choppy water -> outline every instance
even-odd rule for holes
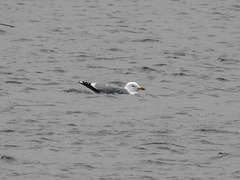
[[[10,0],[1,0],[0,5],[0,23],[16,26],[12,27],[0,25],[0,135],[0,163],[1,179],[93,179],[99,180],[122,179],[136,180],[143,179],[199,180],[204,179],[240,179],[240,173],[240,49],[240,0],[206,0],[196,1],[180,0],[118,1],[99,1],[53,0],[49,1],[33,0],[18,1]],[[124,95],[95,95],[76,82],[82,80],[113,83],[122,85],[129,81],[135,81],[147,89],[138,96]]]

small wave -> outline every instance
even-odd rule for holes
[[[6,31],[0,29],[0,35],[3,35],[7,33]]]
[[[175,56],[185,56],[188,55],[184,52],[171,52],[165,51],[164,54],[171,54]]]
[[[142,164],[146,164],[157,165],[173,165],[177,164],[174,162],[170,162],[158,160],[145,160],[141,161]]]
[[[6,75],[10,75],[14,73],[8,72],[0,72],[0,74]]]
[[[159,67],[157,66],[163,67],[161,66],[166,66],[168,65],[164,63],[161,63],[153,65],[155,66]]]
[[[0,132],[4,133],[8,133],[15,132],[17,130],[10,129],[6,129],[4,130],[0,130]]]
[[[12,41],[17,42],[32,42],[34,40],[32,39],[24,38],[20,38]]]
[[[80,167],[84,169],[91,170],[95,169],[97,168],[93,166],[88,164],[82,163],[74,163],[75,168],[76,167]]]
[[[122,49],[116,48],[111,48],[107,50],[115,52],[120,51],[124,51]]]
[[[56,51],[50,49],[46,49],[42,48],[44,49],[40,49],[40,52],[47,53],[52,53]]]
[[[215,160],[223,158],[227,156],[230,156],[232,154],[220,152],[218,154],[208,159],[211,160]]]
[[[10,148],[15,148],[20,147],[18,145],[8,144],[4,145],[3,146],[3,147]]]
[[[145,66],[137,68],[138,71],[143,72],[149,73],[150,72],[156,72],[157,70],[153,68]]]
[[[94,58],[99,61],[104,61],[109,60],[109,61],[113,60],[113,58],[103,57],[96,57],[98,58]]]
[[[231,81],[230,80],[225,78],[219,77],[220,78],[215,78],[218,80],[223,82],[227,81]]]
[[[64,93],[70,93],[83,94],[95,94],[90,91],[84,90],[73,89],[75,88],[71,89],[63,90]]]
[[[22,84],[22,82],[16,81],[6,81],[6,84]]]
[[[1,161],[8,162],[13,162],[17,160],[14,158],[14,157],[6,155],[2,155],[0,159]]]
[[[48,82],[44,83],[32,83],[32,85],[46,86],[51,86],[58,85],[61,83],[53,82]]]
[[[173,146],[180,147],[184,148],[184,146],[179,145],[171,143],[161,142],[149,142],[151,143],[146,143],[141,145],[169,145]]]
[[[66,73],[66,71],[61,69],[57,69],[52,71],[55,71],[53,72],[62,73]]]
[[[171,75],[178,76],[189,76],[189,75],[185,73],[180,72],[178,73],[174,73]]]
[[[98,112],[90,111],[67,111],[66,114],[80,114],[93,115],[100,114]]]
[[[66,114],[83,114],[83,111],[67,111]]]
[[[147,39],[134,40],[131,42],[159,42],[159,40],[158,39],[154,39],[146,38]]]
[[[151,142],[149,143],[145,143],[140,146],[140,147],[144,146],[144,148],[148,147],[148,148],[160,150],[164,150],[179,154],[183,154],[185,150],[185,147],[177,144],[162,142]]]
[[[235,64],[240,62],[239,60],[234,59],[230,59],[219,57],[221,58],[216,59],[219,61],[225,64]]]
[[[240,9],[240,5],[232,5],[232,6],[231,10],[238,11],[239,13]]]
[[[16,104],[12,106],[17,107],[29,107],[27,106],[34,107],[32,106],[39,107],[37,106],[42,107],[40,106],[45,107],[54,107],[57,105],[53,104]]]
[[[203,129],[198,129],[194,131],[198,131],[206,133],[212,133],[219,134],[217,133],[226,134],[240,134],[239,132],[235,132],[223,130],[213,129],[205,129],[201,128]]]
[[[26,93],[27,92],[38,90],[37,89],[29,87],[27,87],[23,89]]]
[[[77,125],[73,123],[70,123],[65,125],[73,127],[77,126]]]

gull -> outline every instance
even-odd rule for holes
[[[125,87],[121,87],[113,85],[105,84],[96,83],[92,83],[84,81],[79,81],[77,82],[88,88],[94,92],[98,94],[133,94],[131,95],[137,94],[139,90],[144,90],[146,89],[140,86],[135,82],[128,82]]]

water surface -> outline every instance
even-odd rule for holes
[[[46,1],[23,1],[5,0],[0,3],[0,23],[8,24],[14,27],[0,25],[1,44],[0,49],[0,130],[1,136],[0,161],[1,179],[97,179],[101,180],[120,179],[168,179],[172,180],[185,179],[240,179],[240,142],[240,115],[239,111],[240,99],[240,53],[240,15],[240,0],[220,1],[187,1],[183,0],[117,1],[73,1],[56,0]],[[79,80],[94,81],[121,85],[134,80],[147,89],[136,96],[124,95],[96,95],[76,82]]]

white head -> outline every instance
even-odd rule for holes
[[[128,82],[125,87],[126,90],[131,94],[135,94],[139,91],[137,90],[145,90],[145,88],[141,87],[135,82]]]

